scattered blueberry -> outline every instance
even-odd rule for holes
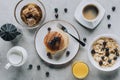
[[[49,77],[49,72],[46,72],[46,77]]]
[[[37,70],[40,70],[41,69],[40,65],[37,65]]]
[[[99,61],[99,64],[100,66],[104,64],[103,63],[102,61]]]
[[[116,56],[112,59],[117,60],[117,56]]]
[[[66,57],[68,57],[70,55],[70,51],[67,51],[66,53]]]
[[[33,67],[32,63],[31,65],[30,63],[28,68],[30,71]]]
[[[56,8],[54,10],[56,14],[58,12],[58,8]]]
[[[64,12],[67,13],[68,11],[67,7],[66,9],[65,7]]]
[[[107,15],[107,16],[108,21],[111,17],[110,15]]]
[[[48,29],[49,33],[51,30],[51,28],[49,26]]]
[[[92,49],[91,52],[93,55],[96,53],[94,49]]]
[[[86,42],[88,40],[85,38],[83,38],[83,41]]]
[[[108,28],[110,29],[111,28],[111,24],[108,24]]]
[[[116,9],[116,7],[114,5],[112,8],[113,13]]]
[[[55,17],[57,20],[59,16],[56,12]]]

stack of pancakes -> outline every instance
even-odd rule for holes
[[[44,39],[44,43],[46,47],[47,52],[52,53],[50,54],[55,54],[60,52],[66,49],[68,46],[69,41],[68,34],[62,31],[63,30],[57,30],[59,31],[54,31],[48,32]]]

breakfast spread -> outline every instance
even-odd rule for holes
[[[47,51],[48,52],[51,54],[59,53],[60,52],[64,50],[68,47],[69,39],[67,33],[66,33],[61,30],[57,30],[59,31],[52,31],[48,32],[44,39],[44,43]]]
[[[40,7],[37,5],[33,3],[30,3],[26,5],[22,8],[21,13],[21,18],[25,24],[26,24],[31,27],[33,27],[37,25],[40,21],[43,15],[42,16],[42,11]]]
[[[114,39],[107,37],[102,37],[98,39],[93,43],[91,53],[95,61],[99,63],[98,64],[102,67],[109,67],[113,66],[116,62],[116,61],[120,54],[120,48],[118,44]]]

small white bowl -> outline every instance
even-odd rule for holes
[[[100,35],[96,37],[92,40],[92,42],[89,46],[88,52],[88,56],[91,63],[98,69],[102,71],[111,71],[115,70],[120,67],[120,57],[118,57],[114,65],[110,67],[104,68],[100,66],[99,66],[98,62],[95,61],[91,53],[93,43],[98,39],[102,37],[107,37],[111,38],[117,42],[118,44],[119,45],[120,45],[120,41],[119,37],[115,36],[117,35],[109,34],[104,34]]]

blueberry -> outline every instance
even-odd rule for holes
[[[117,60],[117,56],[116,56],[112,59]]]
[[[55,42],[56,41],[60,41],[60,38],[58,37],[54,37]]]
[[[41,66],[40,68],[40,65],[37,65],[37,70],[40,70]]]
[[[118,52],[118,49],[116,48],[113,50],[116,52]]]
[[[51,31],[51,29],[52,28],[48,27],[48,31]]]
[[[108,21],[111,17],[110,15],[107,15],[107,16]]]
[[[52,56],[50,52],[48,52],[47,55],[49,59],[52,59]]]
[[[55,17],[57,20],[59,16],[56,12]]]
[[[119,54],[120,53],[116,52],[116,56],[119,56]]]
[[[109,52],[109,48],[106,48],[106,52]]]
[[[101,58],[103,61],[105,57],[103,56]]]
[[[108,28],[110,29],[111,28],[111,24],[108,24]]]
[[[56,14],[58,12],[58,8],[56,8],[54,10]]]
[[[91,52],[93,55],[96,53],[94,49],[92,49]]]
[[[66,57],[68,57],[70,55],[70,51],[67,51],[66,53]]]
[[[30,71],[33,67],[32,63],[31,65],[30,63],[28,68]]]
[[[107,43],[107,42],[104,41],[103,43],[104,49],[105,47]]]
[[[67,13],[68,11],[67,7],[66,9],[65,7],[64,12]]]
[[[111,63],[111,60],[108,60],[108,63]]]
[[[99,61],[99,64],[100,66],[104,64],[103,63],[102,61]]]
[[[114,5],[112,8],[113,13],[116,9],[116,7]]]
[[[49,77],[49,72],[46,72],[46,77]]]
[[[108,57],[109,56],[109,52],[106,52],[105,55],[106,56]]]
[[[88,40],[85,38],[83,38],[83,41],[86,42]]]

